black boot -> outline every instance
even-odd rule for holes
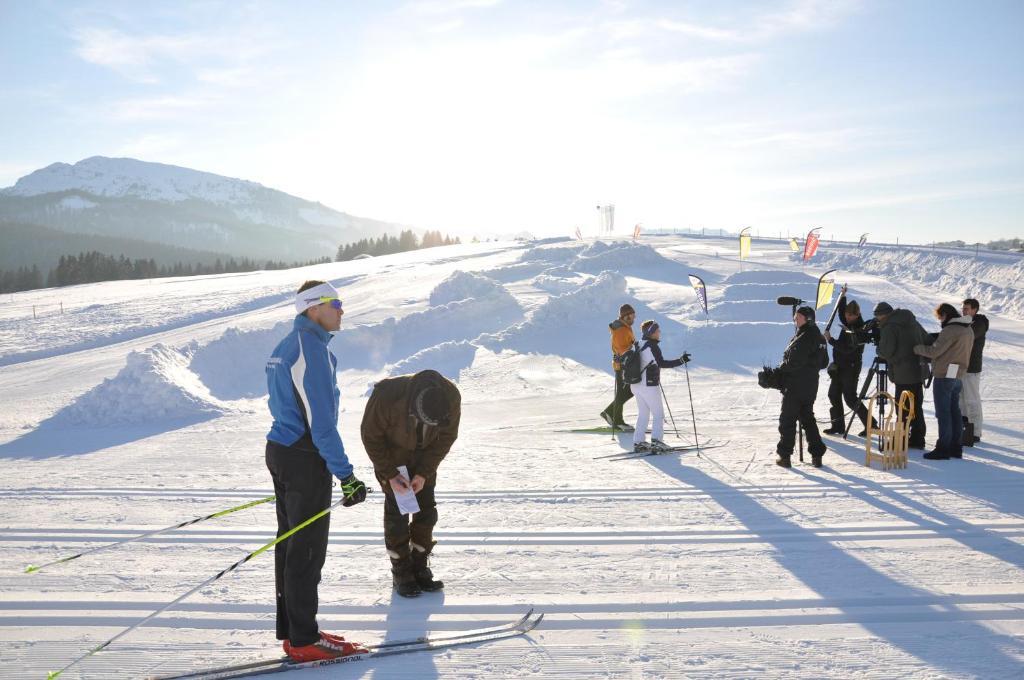
[[[776,460],[776,465],[785,468],[790,468],[792,467],[790,459],[790,456],[784,456],[780,454]]]
[[[845,427],[842,423],[838,424],[833,423],[831,427],[823,431],[823,434],[832,435],[840,435],[845,434]]]
[[[812,455],[812,466],[816,468],[822,468],[822,455]]]
[[[422,591],[417,581],[411,556],[406,556],[402,558],[391,558],[392,565],[393,585],[396,592],[402,597],[411,598],[419,596]]]
[[[972,447],[975,442],[974,431],[974,427],[972,423],[968,422],[963,426],[962,442],[962,446]]]
[[[430,552],[421,551],[414,547],[411,556],[413,567],[414,578],[419,588],[424,592],[434,592],[443,589],[444,585],[442,581],[434,579],[432,572],[428,565]]]

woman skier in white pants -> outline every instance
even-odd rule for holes
[[[660,382],[660,368],[676,368],[689,361],[691,357],[685,351],[679,359],[664,360],[659,344],[661,335],[659,326],[654,320],[647,320],[641,325],[643,344],[641,348],[641,364],[643,368],[640,382],[631,385],[631,390],[637,401],[638,407],[638,415],[633,440],[635,452],[656,451],[663,451],[669,448],[663,441],[664,415]],[[645,436],[648,420],[653,415],[652,437],[649,445],[645,440]]]

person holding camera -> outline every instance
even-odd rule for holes
[[[916,354],[931,359],[933,364],[933,394],[936,418],[938,422],[939,433],[935,448],[922,457],[931,460],[946,460],[950,458],[962,458],[962,443],[963,426],[959,404],[963,377],[967,372],[971,358],[974,336],[970,317],[961,317],[951,304],[943,303],[936,308],[935,315],[941,321],[942,330],[932,345],[918,344],[913,349]]]
[[[925,448],[926,427],[923,410],[923,383],[926,379],[927,369],[914,351],[915,346],[929,344],[929,335],[919,323],[913,313],[905,309],[895,309],[884,300],[874,307],[874,316],[879,330],[876,355],[887,362],[889,377],[895,387],[895,396],[897,403],[904,392],[909,392],[913,395],[915,416],[911,423],[909,447],[921,450]]]
[[[983,419],[980,386],[982,367],[982,357],[989,324],[987,317],[979,313],[980,306],[977,299],[964,299],[961,311],[963,317],[970,318],[974,339],[968,371],[962,378],[963,384],[960,401],[960,405],[964,420],[963,445],[969,447],[981,440]]]
[[[838,338],[833,338],[826,328],[824,336],[833,349],[833,360],[828,369],[830,380],[829,393],[831,427],[823,432],[829,435],[845,435],[844,412],[843,401],[855,411],[865,429],[859,435],[865,437],[868,420],[867,410],[863,403],[858,399],[857,390],[864,348],[864,330],[865,323],[861,315],[859,305],[856,300],[846,301],[847,286],[843,285],[837,305],[837,313],[841,323],[841,330]]]
[[[776,464],[785,468],[791,468],[790,460],[795,444],[797,423],[801,426],[806,434],[813,467],[821,467],[826,448],[819,432],[813,411],[813,405],[817,395],[820,371],[826,367],[828,358],[825,339],[816,325],[814,308],[803,306],[796,310],[793,319],[797,330],[784,351],[783,359],[778,368],[783,395],[779,424],[780,439],[776,448],[778,456]]]

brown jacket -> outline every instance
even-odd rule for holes
[[[461,396],[457,386],[435,371],[427,370],[414,374],[385,379],[376,384],[366,406],[361,425],[361,436],[365,450],[373,465],[376,477],[383,483],[398,474],[397,466],[406,465],[411,477],[417,474],[429,479],[435,475],[438,467],[457,438],[461,412]],[[420,425],[413,415],[410,396],[418,392],[424,385],[434,385],[446,391],[451,407],[448,425],[434,427]],[[419,444],[417,440],[417,429],[421,430]]]
[[[914,346],[914,352],[919,355],[931,358],[933,363],[933,374],[935,378],[945,378],[949,364],[958,364],[956,378],[962,379],[969,366],[974,338],[970,317],[957,317],[950,320],[940,332],[933,345],[918,345]]]
[[[617,319],[609,325],[611,336],[611,345],[613,356],[613,369],[617,371],[621,369],[620,363],[614,358],[624,353],[632,346],[635,341],[635,337],[631,327],[623,322],[621,319]]]

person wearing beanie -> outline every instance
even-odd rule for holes
[[[813,411],[813,405],[817,394],[820,371],[826,367],[828,360],[825,340],[815,323],[815,314],[813,308],[805,306],[796,310],[794,317],[796,332],[784,350],[783,359],[778,368],[784,386],[779,422],[780,439],[776,447],[777,458],[776,464],[785,468],[791,468],[791,457],[795,446],[798,422],[805,432],[814,467],[821,467],[826,448],[821,438]]]
[[[266,368],[272,426],[267,436],[265,459],[273,481],[279,537],[331,505],[333,476],[340,480],[345,508],[364,501],[367,488],[355,475],[338,431],[339,393],[336,377],[337,360],[327,347],[334,333],[339,329],[343,310],[338,291],[329,283],[309,280],[301,286],[294,299],[296,314],[291,332],[274,348]],[[276,631],[287,655],[296,662],[315,661],[368,652],[366,648],[319,630],[316,618],[318,607],[318,588],[326,554],[331,515],[327,514],[275,546]]]
[[[911,425],[908,447],[921,450],[925,448],[926,428],[923,405],[923,384],[927,377],[929,367],[913,352],[916,345],[930,344],[930,338],[911,311],[904,309],[895,309],[886,302],[879,302],[873,310],[879,329],[876,355],[886,361],[889,380],[894,384],[894,391],[897,403],[905,391],[913,394],[915,415]]]
[[[951,458],[962,458],[962,446],[963,426],[960,404],[963,377],[968,372],[974,341],[974,332],[971,327],[972,319],[968,316],[961,316],[953,305],[944,302],[936,308],[935,313],[943,328],[932,345],[918,344],[913,349],[915,354],[930,358],[933,365],[933,395],[935,411],[939,432],[935,448],[923,456],[930,460],[945,460]]]
[[[384,544],[391,563],[394,590],[402,597],[415,597],[425,591],[432,592],[443,588],[443,582],[434,579],[428,560],[435,546],[433,530],[438,520],[435,496],[438,468],[457,439],[461,414],[461,395],[456,385],[433,369],[382,380],[375,385],[366,405],[361,425],[362,442],[384,492]],[[407,516],[400,511],[395,493],[414,492],[420,511]],[[407,470],[408,476],[402,476],[401,466]]]
[[[963,317],[969,317],[972,321],[971,327],[974,333],[974,343],[972,349],[970,364],[967,372],[963,377],[963,388],[961,393],[960,404],[964,422],[963,445],[970,447],[982,439],[983,415],[980,388],[983,354],[989,322],[986,316],[979,313],[980,305],[978,299],[968,298],[963,301],[961,312]]]
[[[640,363],[641,369],[640,382],[630,385],[631,391],[637,399],[638,415],[633,438],[634,452],[654,451],[658,452],[668,450],[668,446],[663,442],[664,414],[660,378],[660,369],[665,368],[674,368],[690,361],[690,355],[685,352],[677,359],[665,360],[660,347],[661,334],[659,325],[654,320],[647,320],[641,326],[644,343],[640,349]],[[649,420],[653,415],[652,436],[650,444],[645,441],[646,431]]]
[[[856,413],[865,429],[859,435],[865,437],[868,420],[867,409],[858,397],[857,389],[861,370],[864,345],[860,340],[860,335],[865,324],[860,312],[859,304],[854,300],[847,301],[846,296],[847,288],[844,284],[841,290],[836,311],[841,327],[839,338],[833,338],[827,329],[823,332],[824,336],[833,349],[833,360],[828,369],[830,380],[828,395],[830,403],[830,413],[831,427],[823,432],[830,435],[845,434],[844,409],[843,401]]]
[[[619,310],[619,317],[608,325],[611,335],[612,365],[615,378],[615,390],[612,402],[600,413],[600,416],[611,428],[629,432],[632,428],[624,421],[623,414],[624,404],[634,397],[630,387],[624,380],[622,366],[619,357],[632,347],[636,341],[632,328],[636,315],[633,307],[628,304],[622,304]]]

